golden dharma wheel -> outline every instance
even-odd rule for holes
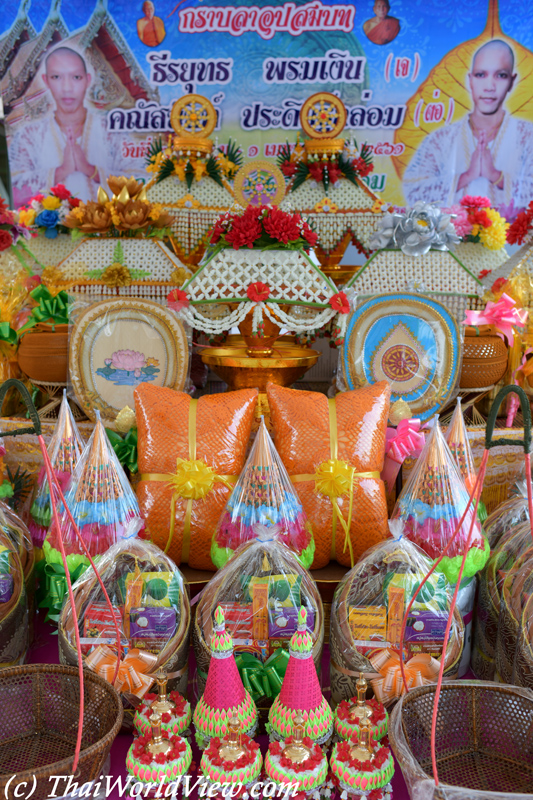
[[[173,104],[169,122],[177,135],[185,139],[196,138],[207,139],[216,127],[216,112],[212,104],[206,97],[195,94],[190,94],[182,97]]]
[[[336,95],[326,92],[319,92],[309,97],[304,103],[300,112],[300,123],[304,132],[312,139],[334,139],[341,133],[345,126],[347,117],[346,109],[342,101]]]

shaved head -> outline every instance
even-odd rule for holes
[[[48,53],[45,60],[45,70],[48,75],[49,69],[49,62],[56,58],[73,58],[78,60],[85,74],[87,73],[86,63],[82,56],[77,51],[65,46],[61,46]]]
[[[494,54],[498,51],[508,57],[509,61],[509,68],[511,73],[513,72],[515,59],[513,50],[505,41],[498,39],[493,39],[482,45],[475,53],[472,63],[472,70],[474,70],[476,59],[485,52],[490,55]]]

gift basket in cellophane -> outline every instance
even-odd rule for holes
[[[481,679],[491,680],[495,679],[495,659],[502,600],[502,590],[505,579],[516,563],[533,557],[533,545],[530,522],[528,520],[511,526],[501,534],[498,543],[494,548],[487,564],[480,574],[476,613],[474,623],[473,643],[471,665],[476,676]]]
[[[23,567],[19,553],[19,545],[14,543],[0,524],[0,668],[17,665],[23,663],[29,643],[29,625],[28,604]]]
[[[94,673],[84,675],[81,662],[78,668],[41,664],[23,665],[28,639],[28,625],[24,569],[19,557],[21,528],[16,520],[11,519],[6,529],[0,528],[0,663],[7,668],[0,669],[0,761],[2,768],[0,791],[7,800],[15,800],[20,783],[30,787],[33,800],[44,800],[50,794],[50,778],[59,775],[75,775],[80,784],[88,785],[100,775],[113,741],[121,725],[123,713],[121,699],[112,684]],[[22,395],[33,424],[6,435],[36,434],[51,488],[52,515],[59,529],[58,505],[66,502],[57,477],[54,473],[41,431],[41,422],[26,388],[20,381],[8,380],[0,389],[0,408],[8,390],[15,390]],[[70,594],[71,582],[62,539],[58,540],[66,583]],[[76,627],[76,646],[81,647]],[[12,784],[15,773],[19,783]]]
[[[389,729],[389,738],[407,784],[410,796],[419,800],[525,800],[530,797],[533,778],[533,741],[531,735],[531,720],[533,716],[533,694],[520,687],[485,681],[470,680],[443,682],[443,663],[436,682],[415,688],[402,696],[392,713]],[[485,447],[476,483],[471,492],[471,503],[476,514],[491,447],[501,444],[502,439],[492,439],[498,408],[510,392],[516,391],[520,399],[524,421],[524,438],[512,444],[524,447],[526,475],[530,475],[531,413],[525,393],[516,386],[504,388],[497,396],[488,418]],[[522,592],[528,594],[531,569],[519,556],[514,562],[504,578],[502,590],[502,608],[504,593],[514,618],[522,612],[522,618],[531,600],[531,594],[524,607]],[[450,609],[455,610],[462,576],[468,556],[465,547]],[[426,575],[416,592],[421,595],[439,562],[438,558],[431,572]],[[401,644],[413,606],[412,601],[407,608],[402,625]],[[474,531],[475,517],[471,517],[466,540],[467,545]],[[460,533],[462,517],[452,535],[450,542]],[[531,481],[528,481],[528,505],[532,507]],[[446,631],[444,646],[449,638]],[[523,622],[518,628],[524,632]]]
[[[23,571],[27,597],[29,616],[29,625],[30,643],[33,637],[33,622],[35,611],[35,554],[31,535],[27,527],[17,514],[5,502],[0,502],[0,530],[7,535],[19,557]]]
[[[495,680],[504,683],[513,683],[513,669],[516,649],[520,633],[524,609],[533,592],[533,539],[530,546],[515,562],[506,575],[502,585],[500,611],[498,622],[497,638],[495,658]]]
[[[330,643],[331,651],[330,673],[332,698],[335,703],[352,698],[357,692],[356,682],[362,672],[369,679],[376,698],[387,706],[397,700],[403,690],[398,650],[403,617],[408,604],[425,576],[431,570],[431,559],[416,545],[403,536],[401,523],[394,523],[391,529],[397,536],[370,548],[337,586],[332,606]],[[450,587],[443,573],[433,573],[413,606],[406,630],[403,657],[410,687],[435,681],[439,669],[445,630],[450,611],[451,595]],[[444,658],[446,677],[453,677],[457,672],[464,641],[464,628],[460,612],[456,608],[450,638]]]
[[[75,582],[73,589],[84,665],[111,682],[119,661],[115,686],[122,695],[126,711],[124,719],[126,727],[133,716],[132,710],[149,690],[158,671],[166,672],[170,689],[186,693],[188,674],[188,655],[191,617],[187,586],[179,569],[156,545],[139,539],[123,540],[113,546],[99,559],[97,568],[113,607],[112,615],[94,571],[91,567]],[[60,659],[63,664],[78,664],[71,604],[67,598],[61,613],[58,626]],[[119,651],[122,647],[126,653],[122,658]],[[117,627],[120,635],[117,643]]]
[[[211,656],[210,646],[217,606],[223,610],[227,629],[232,637],[238,666],[245,686],[255,700],[266,697],[265,705],[278,694],[289,657],[289,642],[298,625],[298,614],[302,605],[307,608],[307,628],[313,638],[313,657],[318,670],[324,641],[324,618],[322,602],[315,582],[308,571],[302,567],[296,555],[278,539],[274,529],[257,523],[254,530],[254,539],[240,546],[234,555],[206,586],[198,603],[193,630],[193,641],[198,670],[198,694],[203,693]]]

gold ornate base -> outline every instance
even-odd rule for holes
[[[265,393],[268,381],[283,386],[289,386],[305,374],[318,360],[320,353],[309,348],[278,341],[273,346],[273,355],[266,358],[248,357],[246,346],[239,347],[238,345],[212,348],[200,351],[201,358],[228,386],[230,390],[246,388],[258,388],[260,393]]]

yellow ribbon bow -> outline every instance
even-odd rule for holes
[[[156,678],[148,673],[155,671],[157,663],[157,655],[134,648],[127,653],[120,663],[117,677],[114,683],[115,688],[120,692],[127,692],[141,699],[149,689]],[[110,683],[113,683],[117,661],[117,654],[107,645],[99,645],[90,653],[85,662],[87,666]]]
[[[331,557],[335,559],[336,524],[338,520],[345,534],[343,553],[349,548],[351,566],[354,567],[354,557],[350,533],[353,511],[354,480],[359,479],[380,479],[379,471],[357,472],[355,468],[345,461],[337,460],[338,448],[338,441],[335,399],[328,399],[329,422],[330,428],[330,444],[331,458],[318,466],[314,474],[305,474],[292,476],[292,482],[296,483],[314,480],[315,484],[315,491],[328,497],[331,501],[333,507],[332,542],[332,552]],[[348,514],[345,520],[338,502],[343,496],[348,496]]]
[[[406,693],[406,688],[402,678],[399,653],[386,648],[371,656],[369,660],[379,677],[370,680],[376,699],[386,705]],[[428,654],[419,654],[414,656],[403,665],[408,689],[437,682],[440,666],[440,662]]]

